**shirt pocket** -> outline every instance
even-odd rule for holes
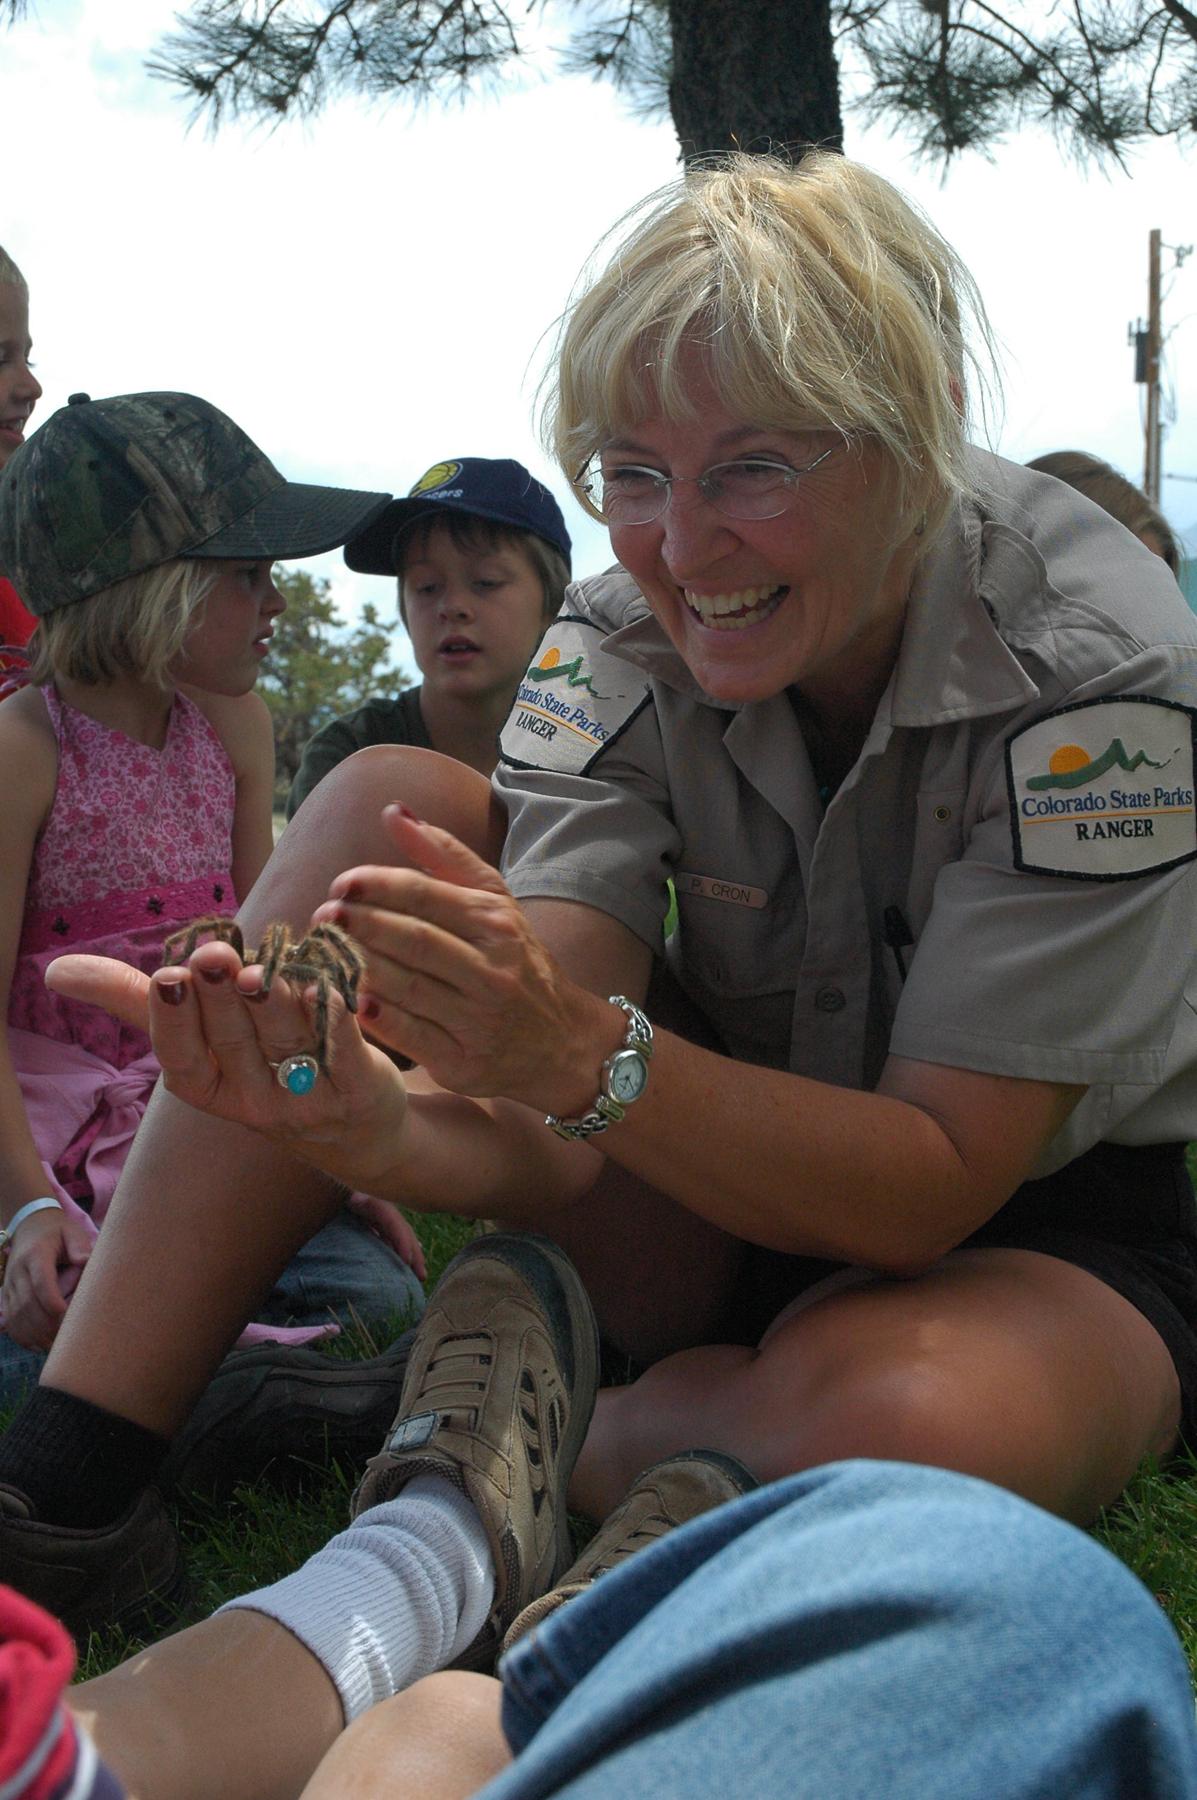
[[[796,882],[785,884],[789,892],[760,906],[735,898],[736,893],[753,892],[752,884],[722,877],[715,886],[733,897],[721,897],[717,891],[695,889],[681,872],[676,878],[679,928],[669,948],[671,967],[683,988],[713,1026],[731,1056],[760,1065],[782,1067],[788,1063],[796,982],[801,963],[805,916]]]

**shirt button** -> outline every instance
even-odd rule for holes
[[[816,992],[814,1002],[816,1009],[825,1013],[833,1013],[843,1009],[846,1004],[846,999],[842,990],[836,987],[823,987]]]

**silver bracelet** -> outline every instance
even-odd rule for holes
[[[14,1235],[19,1226],[29,1217],[39,1212],[53,1208],[62,1212],[61,1202],[54,1196],[43,1196],[28,1202],[20,1208],[7,1225],[0,1230],[0,1285],[2,1287]]]
[[[29,1217],[37,1213],[51,1208],[62,1211],[61,1201],[51,1195],[32,1200],[21,1207],[5,1227],[0,1230],[0,1252],[9,1245],[19,1226]]]

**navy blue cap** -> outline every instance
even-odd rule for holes
[[[572,543],[560,508],[549,490],[516,460],[465,457],[438,462],[428,469],[405,498],[392,501],[368,527],[345,545],[344,559],[349,568],[363,573],[392,574],[396,572],[395,544],[397,536],[417,519],[445,511],[478,517],[535,534],[562,553],[569,564]]]

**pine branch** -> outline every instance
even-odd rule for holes
[[[214,127],[226,116],[275,117],[313,115],[333,96],[349,91],[375,97],[402,89],[422,98],[452,90],[462,92],[518,57],[522,51],[509,13],[500,0],[329,0],[315,6],[302,0],[201,0],[176,31],[165,38],[149,72],[184,90]]]
[[[597,79],[608,79],[631,103],[640,117],[650,119],[668,116],[669,84],[673,74],[672,51],[667,12],[661,0],[628,0],[621,10],[578,29],[558,57],[563,74],[587,73]]]
[[[1161,4],[1169,17],[1197,44],[1197,13],[1182,5],[1179,0],[1161,0]]]

